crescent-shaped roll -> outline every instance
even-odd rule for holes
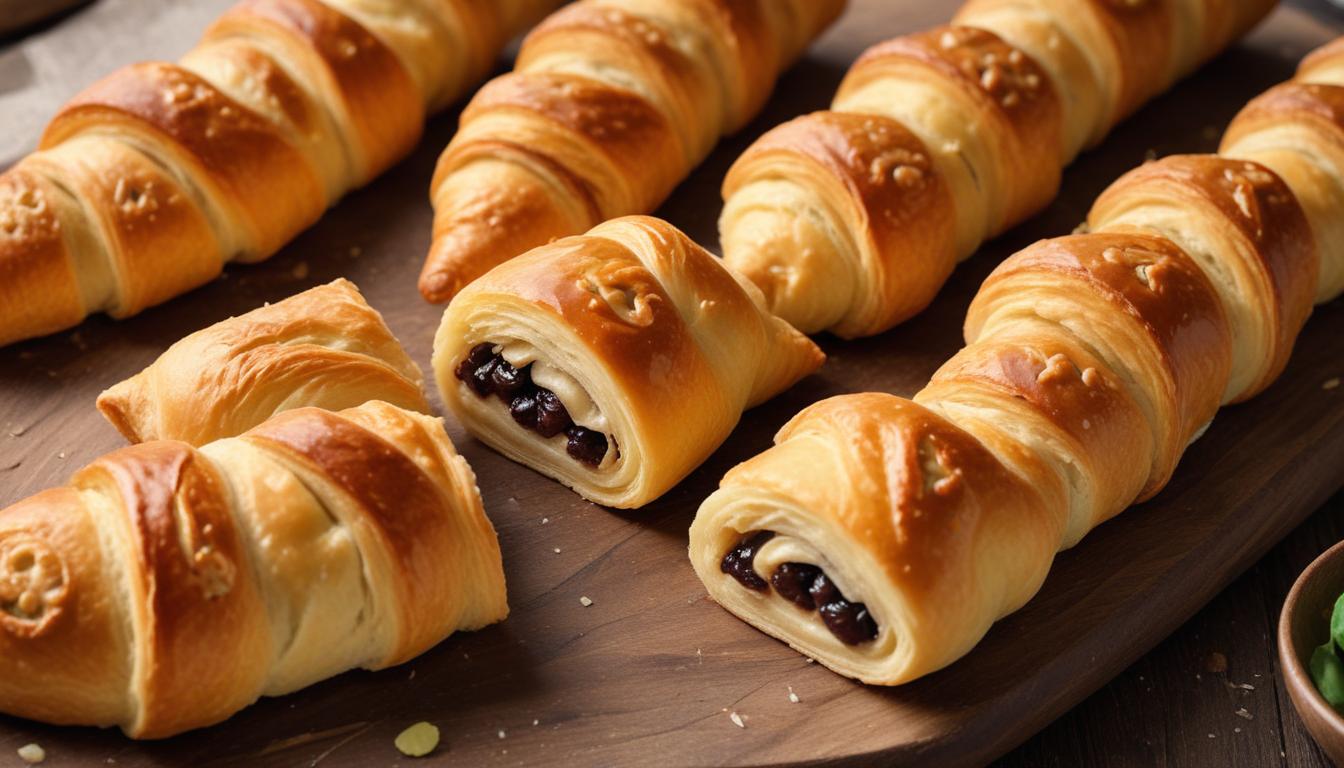
[[[1167,157],[1130,172],[1107,189],[1094,205],[1087,223],[1094,232],[1105,229],[1152,232],[1169,240],[1198,262],[1222,300],[1234,338],[1232,370],[1222,402],[1238,402],[1256,395],[1278,377],[1291,354],[1293,343],[1310,313],[1320,264],[1310,226],[1300,204],[1283,180],[1261,164],[1209,155]]]
[[[1219,153],[1227,157],[1253,161],[1273,170],[1292,191],[1308,218],[1320,258],[1320,270],[1315,301],[1323,304],[1344,292],[1344,203],[1344,38],[1314,52],[1304,61],[1294,80],[1276,87],[1251,102],[1233,121],[1224,136]]]
[[[72,99],[47,126],[38,149],[0,177],[0,345],[61,330],[98,311],[123,318],[210,281],[228,261],[252,262],[267,258],[315,220],[348,190],[366,183],[409,152],[419,138],[426,112],[444,106],[487,72],[507,40],[557,4],[560,0],[517,0],[483,3],[472,0],[243,0],[218,19],[180,63],[140,63],[118,70]]]
[[[1274,6],[1272,0],[1228,4],[1225,0],[969,0],[951,25],[882,42],[865,53],[847,73],[829,111],[801,117],[766,134],[745,152],[725,177],[720,232],[725,260],[762,288],[771,310],[807,333],[829,331],[846,338],[877,334],[913,316],[929,304],[959,261],[974,253],[981,244],[1044,208],[1058,191],[1062,169],[1085,147],[1100,142],[1116,123],[1247,30]]]
[[[454,450],[439,420],[372,402],[337,414],[313,408],[288,411],[245,434],[197,449],[177,441],[147,442],[106,455],[75,474],[69,485],[33,496],[0,512],[0,711],[57,724],[118,726],[134,738],[160,738],[221,721],[264,695],[282,695],[352,668],[380,669],[408,661],[458,629],[475,629],[503,619],[507,612],[500,551],[469,466]]]
[[[841,13],[846,0],[581,0],[554,13],[525,39],[514,70],[485,85],[463,112],[458,133],[440,157],[430,191],[435,210],[433,242],[418,284],[429,302],[446,302],[467,284],[501,262],[560,237],[579,234],[609,218],[650,212],[706,157],[721,137],[742,128],[764,105],[779,75]]]
[[[176,440],[197,446],[243,433],[285,410],[307,406],[339,411],[375,399],[418,412],[430,411],[423,393],[423,376],[375,309],[369,306],[353,283],[342,278],[200,330],[175,343],[145,370],[103,392],[96,403],[100,411],[129,441]]]
[[[565,238],[499,266],[458,294],[448,307],[435,340],[433,368],[444,402],[471,433],[512,459],[558,480],[592,501],[624,509],[642,506],[662,495],[708,457],[727,437],[746,409],[783,391],[820,366],[825,357],[811,341],[765,310],[758,291],[669,224],[649,217],[629,217],[606,223],[581,236]]]
[[[1085,233],[1035,243],[1004,261],[984,282],[967,311],[964,346],[911,401],[872,393],[834,398],[805,410],[780,432],[773,448],[731,470],[700,509],[690,531],[692,564],[714,599],[743,619],[839,672],[872,683],[895,685],[935,671],[967,652],[999,617],[1021,605],[1038,589],[1056,554],[1132,504],[1149,498],[1166,486],[1186,448],[1204,432],[1220,405],[1252,397],[1279,377],[1313,303],[1334,296],[1318,279],[1331,225],[1323,219],[1342,169],[1334,164],[1340,127],[1329,85],[1300,82],[1274,89],[1247,108],[1224,141],[1242,157],[1176,156],[1149,163],[1117,180],[1094,204]],[[1302,69],[1319,74],[1329,63],[1316,53]]]

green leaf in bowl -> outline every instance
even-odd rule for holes
[[[1334,639],[1314,649],[1309,666],[1310,675],[1317,689],[1328,703],[1338,711],[1344,712],[1344,664],[1334,651]]]
[[[1334,605],[1330,625],[1331,638],[1339,650],[1344,650],[1344,594],[1341,594]]]

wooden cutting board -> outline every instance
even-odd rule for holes
[[[1329,390],[1325,382],[1344,376],[1344,300],[1316,310],[1281,381],[1252,403],[1224,410],[1160,496],[1103,526],[1060,558],[1039,596],[997,626],[974,652],[943,672],[898,689],[867,688],[836,676],[728,615],[707,599],[686,558],[686,529],[698,505],[730,466],[766,448],[774,431],[801,407],[827,396],[871,389],[911,395],[960,344],[959,328],[970,297],[995,263],[1037,238],[1070,232],[1105,185],[1149,155],[1211,150],[1232,114],[1250,97],[1290,75],[1299,56],[1335,33],[1293,11],[1281,10],[1243,45],[1122,126],[1106,144],[1069,169],[1059,202],[961,267],[932,308],[914,321],[879,338],[850,343],[822,340],[831,360],[821,372],[745,417],[741,426],[709,462],[658,503],[638,512],[613,512],[584,502],[563,488],[492,453],[450,424],[451,435],[475,467],[506,558],[512,616],[499,626],[455,637],[404,667],[377,673],[349,673],[291,696],[261,702],[222,725],[158,743],[134,743],[114,731],[60,728],[0,717],[0,764],[14,763],[14,749],[33,740],[47,748],[48,764],[376,766],[413,763],[392,748],[395,734],[417,720],[435,721],[445,737],[433,760],[453,765],[912,763],[944,765],[983,763],[1016,745],[1111,678],[1168,634],[1344,484],[1344,387]],[[76,331],[0,350],[0,505],[56,484],[121,441],[92,408],[99,390],[138,370],[184,333],[342,275],[355,280],[425,368],[440,311],[421,302],[414,284],[431,225],[426,192],[435,157],[455,128],[452,114],[435,119],[416,155],[356,195],[265,265],[231,269],[219,281],[125,323],[94,319]],[[715,245],[720,181],[730,162],[763,130],[796,114],[825,106],[849,63],[871,42],[946,20],[951,2],[855,0],[847,16],[783,82],[764,116],[721,148],[659,212],[705,244]],[[107,28],[155,30],[156,37],[104,34],[99,60],[185,50],[221,0],[186,6],[160,0],[104,0],[40,37],[0,52],[0,82],[15,56],[38,62]],[[0,97],[31,106],[77,89],[95,74],[72,58],[55,79],[41,77]],[[40,123],[16,127],[4,122],[19,111],[0,110],[0,159],[35,140]]]

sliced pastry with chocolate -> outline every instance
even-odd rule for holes
[[[628,217],[607,222],[584,235],[558,240],[492,270],[453,298],[436,338],[433,367],[444,401],[469,431],[510,458],[561,481],[589,499],[613,507],[636,508],[657,499],[696,467],[727,438],[744,410],[783,391],[819,367],[825,357],[812,342],[766,310],[760,292],[671,225],[650,217]]]

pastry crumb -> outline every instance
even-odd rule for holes
[[[534,727],[539,725],[539,719],[535,719],[531,722]]]
[[[800,699],[791,686],[788,686],[788,697],[790,702],[796,704],[800,702]]]
[[[580,596],[579,601],[584,607],[588,607],[593,605],[593,600],[586,596]]]
[[[553,552],[556,554],[560,554],[562,550],[558,547],[554,547],[556,548],[553,548]]]
[[[414,724],[405,729],[395,738],[394,745],[401,753],[410,757],[422,757],[428,755],[436,749],[440,740],[440,732],[436,725],[422,721]]]
[[[738,727],[745,729],[745,724],[743,719],[736,711],[730,712],[729,718],[732,723]]]
[[[498,739],[502,740],[506,738],[506,733],[505,729],[499,729],[497,733]]]
[[[45,760],[46,754],[44,749],[39,745],[35,743],[30,743],[18,748],[17,752],[18,756],[27,764],[32,765],[41,763]]]
[[[544,516],[541,520],[541,524],[545,525],[549,523],[549,518]]]
[[[348,253],[351,258],[357,258],[361,256],[363,252],[361,247],[356,245],[350,247]]]
[[[1339,387],[1341,382],[1340,378],[1336,377],[1325,381],[1322,385],[1322,389],[1328,391],[1333,390]]]
[[[12,437],[17,437],[21,436],[26,433],[28,427],[22,425],[9,429],[9,435]]]
[[[1248,711],[1245,707],[1240,707],[1234,712],[1237,716],[1247,720],[1251,720],[1254,718],[1253,714]]]
[[[65,459],[66,457],[66,452],[62,451],[58,453],[58,458],[61,459]]]

